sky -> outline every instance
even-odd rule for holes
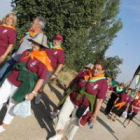
[[[117,37],[115,38],[111,47],[107,50],[106,55],[107,56],[118,56],[123,59],[123,63],[124,64],[120,65],[121,75],[120,73],[117,77],[117,79],[119,82],[123,82],[125,83],[131,80],[134,73],[137,68],[140,64],[140,0],[122,0],[121,3],[120,8],[120,12],[118,16],[119,19],[120,17],[123,24],[123,28],[117,33]],[[134,81],[133,84],[134,86]]]
[[[123,63],[124,64],[120,65],[121,74],[118,75],[117,79],[119,82],[123,82],[125,83],[131,80],[133,74],[140,63],[140,0],[121,0],[120,11],[119,15],[118,13],[118,18],[121,18],[123,24],[123,28],[117,33],[117,37],[113,40],[112,46],[107,50],[106,55],[107,56],[119,56],[122,60],[123,58]],[[10,5],[11,0],[5,0],[1,3],[0,8],[0,18],[1,20],[3,16],[8,13],[11,12],[12,9]]]
[[[10,2],[12,1],[10,0],[3,0],[3,2],[1,2],[0,7],[0,21],[7,13],[11,12],[12,8]]]

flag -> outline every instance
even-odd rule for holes
[[[136,78],[134,79],[136,80],[135,83],[136,87],[140,82],[140,65],[139,65],[134,74],[132,79]]]
[[[135,77],[136,77],[135,85],[137,86],[140,82],[140,64],[134,73],[131,81],[130,80],[130,84],[128,86],[129,88],[131,84]]]

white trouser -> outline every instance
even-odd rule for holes
[[[70,122],[68,126],[66,131],[66,135],[68,139],[68,140],[72,140],[79,127],[78,122],[78,118],[76,117],[76,113],[77,109],[72,102],[71,103],[70,97],[68,97],[65,102],[60,112],[58,118],[59,116],[58,122],[56,126],[56,131],[59,130],[64,130],[64,128],[66,124],[67,120],[68,121],[71,114],[72,113],[71,121]]]
[[[13,112],[13,108],[17,103],[11,98],[9,97],[12,97],[13,93],[14,94],[18,87],[17,87],[10,82],[6,79],[2,85],[0,89],[0,110],[2,109],[3,105],[3,103],[8,102],[6,101],[10,98],[9,104],[6,114],[4,118],[3,123],[8,124],[12,123],[11,122],[15,116],[12,112]]]

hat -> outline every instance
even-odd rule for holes
[[[58,40],[64,41],[62,40],[64,39],[63,35],[59,34],[57,34],[54,38]]]
[[[49,48],[47,44],[47,38],[45,34],[41,33],[40,33],[34,38],[30,38],[29,40],[36,42],[38,44],[42,45],[44,47]]]
[[[92,69],[94,65],[90,63],[89,64],[85,66],[85,68],[89,68]]]

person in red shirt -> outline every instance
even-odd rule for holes
[[[41,95],[42,92],[44,87],[49,80],[52,80],[56,78],[59,72],[60,72],[64,65],[65,61],[65,55],[63,50],[61,46],[62,43],[64,39],[63,35],[59,34],[58,34],[54,36],[54,40],[53,42],[49,42],[48,44],[49,48],[46,48],[46,53],[51,63],[51,67],[48,73],[47,74],[46,78],[40,91],[40,94],[36,97],[35,102],[35,104],[39,104],[40,103]]]
[[[58,117],[59,117],[58,122],[55,129],[57,134],[52,137],[48,139],[51,140],[61,140],[61,139],[63,136],[63,131],[67,121],[68,120],[70,115],[71,115],[71,120],[68,127],[67,126],[66,134],[67,138],[71,140],[72,140],[79,127],[80,126],[85,125],[88,121],[92,119],[91,123],[93,124],[95,123],[100,109],[104,98],[107,91],[107,82],[105,76],[104,78],[105,69],[105,65],[103,61],[96,61],[93,68],[90,72],[88,71],[83,74],[80,79],[78,77],[78,80],[76,84],[77,85],[72,91],[67,94],[66,95],[62,100],[62,102],[64,98],[64,103],[62,107]],[[84,107],[86,111],[82,112],[85,113],[80,115],[79,108],[80,110],[83,106]],[[86,115],[86,117],[82,117]],[[83,119],[86,118],[88,119]]]
[[[77,85],[76,82],[77,84],[79,80],[84,77],[84,75],[90,72],[90,70],[91,72],[93,68],[93,64],[90,63],[83,68],[85,69],[80,70],[76,77],[67,85],[66,86],[64,93],[65,91],[65,95],[68,91],[69,93],[69,90],[71,90]],[[50,111],[50,115],[51,119],[55,119],[58,115],[60,111],[61,107],[62,109],[63,103],[60,102],[58,105],[57,109],[55,111],[51,112]]]
[[[14,43],[15,45],[16,39],[16,31],[15,26],[16,28],[17,19],[16,15],[14,13],[10,13],[6,15],[3,19],[0,25],[0,65],[4,62],[8,55],[11,51],[13,48]]]
[[[14,108],[16,104],[20,103],[26,99],[27,100],[31,100],[37,95],[38,91],[41,87],[47,74],[48,66],[50,65],[50,61],[49,63],[45,50],[43,49],[48,46],[47,45],[45,38],[44,40],[44,35],[45,34],[41,33],[35,38],[30,40],[32,43],[32,48],[30,51],[29,49],[23,52],[20,59],[14,67],[13,69],[0,88],[0,110],[2,109],[3,105],[9,98],[10,96],[9,105],[6,114],[3,121],[2,125],[0,125],[0,132],[2,132],[6,130],[8,126],[12,121],[14,119],[15,115],[13,112]]]
[[[128,125],[138,113],[140,109],[140,92],[136,95],[138,95],[137,99],[133,100],[129,107],[127,115],[127,117],[123,123],[124,127],[128,126]]]
[[[127,91],[120,94],[118,98],[114,101],[114,108],[113,106],[112,112],[113,114],[111,116],[112,121],[116,121],[115,120],[118,115],[120,117],[124,111],[127,111],[131,101],[131,96],[129,94],[131,93],[132,89],[130,88],[128,89],[127,90]]]

